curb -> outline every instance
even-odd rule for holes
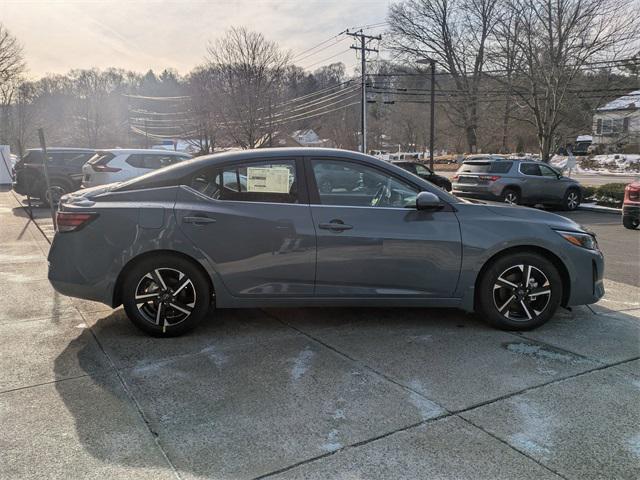
[[[598,205],[594,204],[581,204],[578,206],[578,210],[590,211],[594,212],[611,214],[620,215],[622,214],[622,209],[603,206]]]

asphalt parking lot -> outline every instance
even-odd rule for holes
[[[47,235],[52,233],[47,209],[37,209],[34,224],[11,192],[0,192],[0,471],[0,478],[217,478],[333,478],[498,479],[543,478],[588,479],[604,478],[635,479],[640,475],[640,232],[624,230],[618,216],[576,211],[570,216],[596,232],[607,260],[606,297],[596,305],[560,311],[553,320],[539,329],[522,335],[492,330],[477,317],[454,310],[416,309],[335,309],[229,310],[215,312],[201,329],[178,339],[153,339],[133,329],[121,310],[57,295],[46,280]]]

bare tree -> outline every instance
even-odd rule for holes
[[[225,131],[238,144],[244,148],[253,148],[264,135],[272,134],[274,129],[274,106],[280,97],[283,77],[290,55],[280,49],[276,43],[266,40],[262,34],[249,31],[244,28],[232,28],[221,38],[208,46],[209,65],[217,77],[216,101],[220,107],[220,117]]]
[[[520,52],[523,61],[518,63],[516,72],[522,83],[513,91],[531,112],[536,130],[542,160],[548,161],[556,140],[556,132],[562,121],[562,111],[570,91],[579,72],[591,66],[596,67],[600,62],[629,54],[635,45],[636,50],[640,31],[637,13],[637,0],[513,0],[510,7],[521,21],[518,32],[512,32],[510,39]]]
[[[24,72],[25,66],[22,48],[17,39],[0,22],[0,86],[18,77]]]
[[[402,57],[413,60],[427,57],[435,59],[443,70],[449,74],[453,80],[457,91],[451,100],[451,107],[465,132],[469,151],[475,152],[477,144],[478,106],[478,96],[486,54],[487,43],[495,24],[498,0],[406,0],[391,6],[389,16],[391,40],[389,46]]]

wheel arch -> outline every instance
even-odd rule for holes
[[[163,249],[164,250],[153,250],[142,253],[130,259],[121,270],[114,285],[112,304],[114,308],[122,304],[122,286],[127,273],[139,262],[148,258],[156,256],[170,256],[183,259],[191,263],[198,268],[208,281],[209,287],[212,294],[215,294],[215,288],[210,274],[200,261],[189,255],[179,251]]]
[[[517,191],[521,198],[522,198],[522,189],[519,185],[515,184],[507,184],[502,188],[501,195],[504,195],[507,190],[512,190]]]
[[[567,306],[571,292],[571,281],[568,270],[561,258],[551,251],[543,247],[532,245],[520,245],[507,248],[494,253],[490,258],[485,261],[477,275],[474,284],[474,291],[478,291],[479,286],[483,276],[492,263],[501,258],[507,255],[517,253],[538,253],[551,261],[558,270],[562,281],[562,293],[561,306]],[[478,296],[474,294],[474,310],[477,306]]]

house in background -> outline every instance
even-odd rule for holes
[[[331,148],[335,147],[335,143],[328,139],[323,139],[312,129],[303,129],[301,130],[297,130],[292,133],[291,137],[301,145],[307,147],[320,147]]]
[[[640,152],[640,89],[613,100],[596,110],[593,117],[593,144],[605,150],[631,153]]]

